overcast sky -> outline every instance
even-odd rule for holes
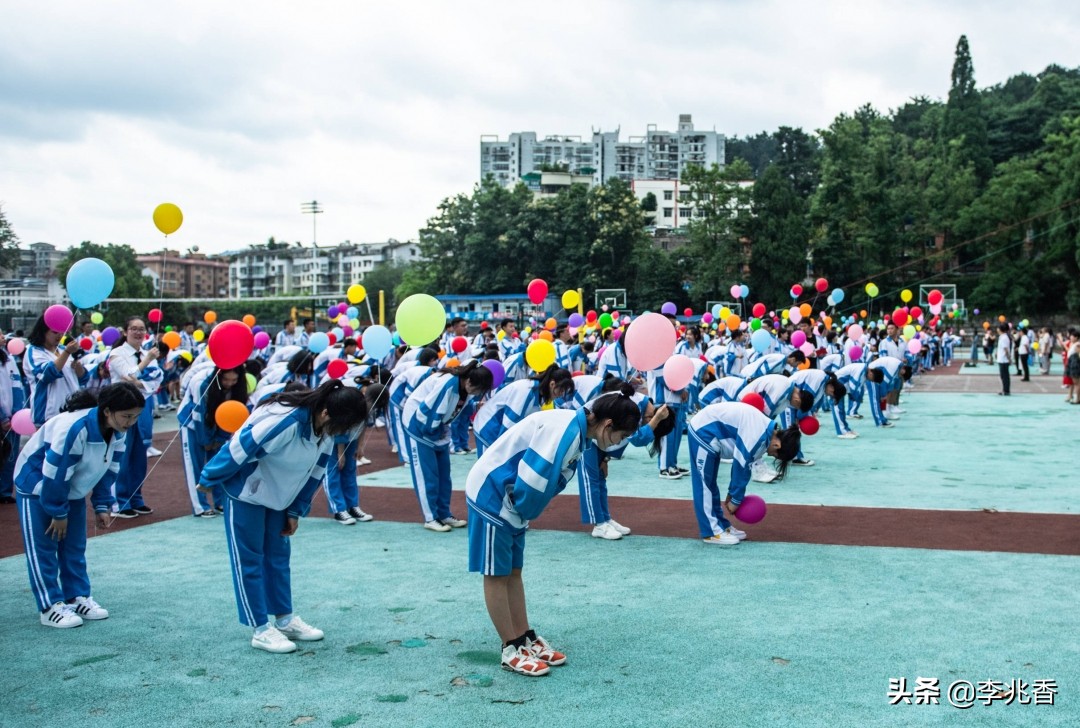
[[[158,202],[175,202],[185,214],[184,226],[167,241],[173,248],[221,252],[268,239],[312,242],[311,216],[301,215],[300,202],[317,199],[326,212],[318,217],[319,244],[413,238],[443,198],[470,190],[479,176],[479,135],[521,131],[588,136],[594,128],[640,136],[649,122],[673,130],[680,113],[692,113],[695,126],[738,137],[787,125],[813,130],[867,102],[886,112],[916,95],[945,98],[955,46],[961,33],[969,37],[979,87],[996,84],[1019,72],[1037,73],[1051,63],[1080,67],[1080,2],[778,2],[758,1],[488,2],[76,2],[7,2],[0,21],[0,204],[23,244],[44,240],[65,248],[83,241],[128,243],[140,251],[158,250],[163,242],[150,217]]]

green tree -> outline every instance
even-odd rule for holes
[[[0,205],[0,269],[13,269],[17,268],[19,261],[19,239],[6,217],[2,205]]]
[[[975,86],[974,69],[967,38],[962,35],[957,44],[951,76],[951,85],[945,111],[943,130],[943,138],[946,142],[958,140],[960,146],[954,150],[959,156],[959,164],[963,166],[969,163],[973,166],[979,184],[983,186],[989,179],[993,170],[993,162],[990,156],[987,127],[982,111],[982,99]]]
[[[685,273],[691,283],[691,298],[697,302],[724,296],[732,284],[744,280],[749,262],[746,252],[751,221],[751,187],[740,183],[750,179],[751,167],[741,159],[724,168],[692,166],[683,174],[683,181],[689,189],[695,208],[695,215],[688,227],[688,244],[680,252],[685,259],[692,261],[692,268]]]
[[[803,279],[810,231],[807,223],[806,206],[796,190],[793,180],[782,172],[780,165],[775,164],[768,167],[753,187],[753,217],[750,227],[750,235],[752,239],[749,286],[754,300],[764,301],[775,307],[787,302],[790,286]]]

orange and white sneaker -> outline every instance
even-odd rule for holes
[[[541,636],[537,635],[536,640],[526,639],[526,648],[536,657],[551,666],[558,666],[563,665],[566,661],[566,656],[562,653],[553,649]]]
[[[542,676],[551,671],[547,663],[539,659],[525,647],[516,647],[512,645],[507,645],[502,649],[501,667],[505,670],[529,676]]]

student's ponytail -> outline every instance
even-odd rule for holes
[[[554,364],[552,364],[549,368],[542,373],[530,378],[539,382],[539,390],[541,403],[545,404],[554,401],[553,390],[557,387],[565,390],[568,386],[570,392],[574,392],[574,385],[573,378],[569,371]]]
[[[782,480],[786,474],[790,461],[796,458],[800,449],[802,432],[796,422],[786,428],[776,428],[773,433],[780,439],[780,447],[775,459],[776,461],[777,481]]]
[[[640,425],[641,413],[639,408],[632,398],[633,390],[628,384],[618,391],[600,395],[590,403],[587,409],[596,419],[610,419],[614,430],[629,434],[635,432]]]
[[[836,403],[840,403],[847,394],[847,390],[844,384],[840,382],[834,373],[830,372],[828,375],[828,380],[826,383],[826,389],[831,385],[832,389],[832,397]]]

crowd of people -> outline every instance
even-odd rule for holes
[[[176,408],[191,515],[201,519],[223,517],[240,622],[253,629],[251,646],[275,653],[295,651],[297,641],[322,639],[323,633],[294,614],[289,574],[290,537],[322,488],[333,520],[347,527],[374,518],[361,508],[357,468],[366,463],[365,440],[380,427],[412,479],[421,527],[436,534],[468,529],[468,570],[482,574],[488,614],[503,644],[502,665],[524,675],[541,675],[567,660],[529,625],[521,573],[527,527],[577,474],[581,520],[598,540],[618,541],[632,532],[610,513],[606,479],[630,445],[648,449],[660,480],[690,479],[694,519],[704,544],[735,547],[748,536],[732,523],[751,481],[781,480],[790,467],[814,467],[804,435],[818,432],[817,414],[827,414],[838,439],[855,440],[865,401],[874,427],[890,428],[904,413],[899,396],[918,374],[950,363],[960,338],[950,329],[924,331],[913,347],[905,330],[893,324],[831,328],[807,319],[772,329],[705,327],[668,315],[672,333],[656,342],[693,363],[692,377],[676,385],[663,367],[639,372],[627,352],[627,333],[617,328],[576,332],[565,323],[543,328],[555,349],[554,362],[537,370],[527,359],[528,333],[519,334],[515,319],[487,320],[473,333],[462,318],[450,319],[441,338],[422,348],[401,344],[376,359],[352,336],[314,352],[315,321],[286,321],[274,341],[235,366],[217,366],[194,323],[185,324],[170,340],[136,316],[124,321],[120,338],[107,348],[90,321],[79,336],[65,336],[39,320],[22,347],[0,342],[0,497],[18,505],[33,593],[44,625],[71,628],[109,615],[91,594],[85,559],[87,495],[100,524],[154,513],[142,496],[149,458],[162,454],[152,446],[153,418]],[[1079,405],[1080,349],[1075,330],[1063,335],[1003,325],[995,339],[989,328],[982,340],[984,352],[1003,368],[1003,394],[1009,394],[1008,369],[1014,364],[1027,380],[1031,357],[1046,375],[1055,346],[1062,352],[1070,401]],[[471,456],[477,457],[465,482],[467,513],[451,512],[452,456]],[[28,409],[36,433],[24,439],[11,427],[14,413]],[[725,488],[720,467],[731,465]]]

